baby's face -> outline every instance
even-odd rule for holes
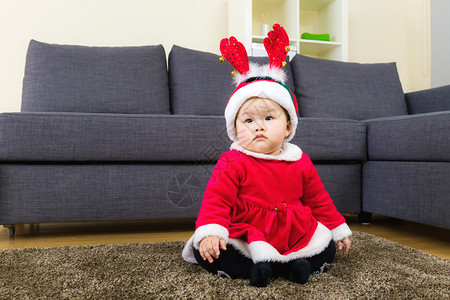
[[[284,110],[280,105],[273,101],[265,98],[254,97],[247,100],[241,107],[236,116],[236,133],[239,144],[244,148],[250,151],[260,153],[271,155],[278,155],[285,139],[291,132],[291,125]]]

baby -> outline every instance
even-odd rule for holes
[[[238,86],[230,98],[225,111],[228,135],[233,142],[231,150],[221,155],[206,188],[194,234],[183,249],[183,256],[187,261],[198,264],[211,273],[230,278],[250,279],[251,286],[266,287],[274,278],[282,277],[300,284],[306,283],[310,275],[326,271],[333,260],[336,252],[336,246],[347,254],[351,245],[350,239],[351,231],[334,205],[309,157],[297,146],[288,142],[295,136],[298,121],[297,114],[298,110],[297,100],[285,84],[286,77],[281,67],[287,54],[289,41],[283,28],[276,23],[264,42],[271,62],[270,66],[249,65],[244,47],[232,37],[221,42],[221,52],[233,65],[238,72]]]

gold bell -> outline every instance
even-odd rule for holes
[[[223,63],[225,60],[223,56],[221,56],[220,58],[219,56],[219,61]]]
[[[290,51],[290,47],[288,46],[286,46],[285,49],[286,52],[289,52]]]
[[[236,71],[234,69],[231,73],[233,77],[236,75]]]
[[[287,64],[284,60],[282,63],[282,67],[284,68]]]

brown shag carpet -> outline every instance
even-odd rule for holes
[[[181,254],[185,242],[171,242],[148,244],[105,245],[93,246],[71,246],[48,248],[32,248],[5,250],[0,251],[0,299],[153,299],[157,298],[170,299],[375,299],[450,299],[450,260],[436,257],[366,233],[354,232],[352,248],[348,256],[338,254],[332,267],[327,273],[312,276],[306,285],[295,284],[283,279],[277,279],[266,288],[257,288],[249,286],[248,281],[226,279],[211,275],[196,265],[192,265],[182,260]]]

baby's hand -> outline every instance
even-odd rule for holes
[[[225,250],[226,250],[226,243],[223,239],[216,236],[206,236],[208,237],[203,238],[200,243],[199,252],[201,256],[204,260],[208,260],[210,264],[211,263],[213,262],[213,256],[216,260],[219,257],[220,253],[220,249]]]
[[[344,256],[346,253],[347,255],[349,251],[351,246],[351,242],[348,236],[342,240],[337,242],[337,246],[338,250],[342,250],[344,244],[345,248],[343,252]]]

